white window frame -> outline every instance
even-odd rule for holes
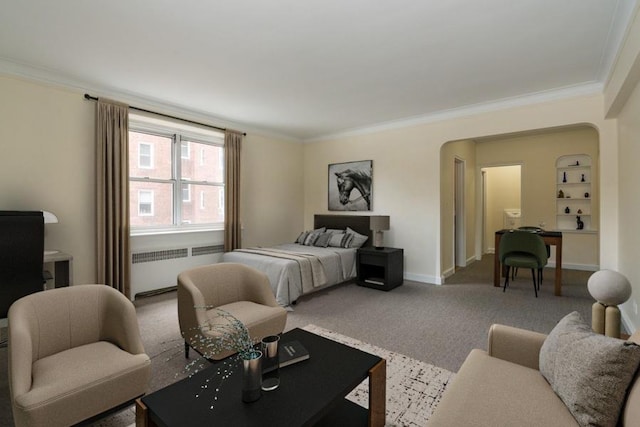
[[[141,226],[131,227],[131,235],[142,235],[163,234],[169,232],[182,232],[220,230],[224,230],[224,221],[204,224],[192,224],[187,220],[182,220],[182,184],[188,184],[221,187],[223,195],[225,186],[223,163],[224,153],[224,134],[218,131],[205,129],[188,125],[178,125],[174,123],[156,119],[152,120],[143,116],[134,115],[130,113],[130,130],[134,132],[146,133],[173,138],[172,161],[172,179],[154,179],[138,177],[129,177],[130,181],[147,182],[172,183],[173,189],[173,224],[160,226],[146,227]],[[198,181],[192,181],[181,177],[182,142],[189,146],[189,159],[191,148],[191,142],[216,146],[222,149],[221,158],[217,166],[222,168],[222,181],[218,182]],[[218,211],[218,215],[224,215],[224,209]]]
[[[200,193],[200,209],[203,210],[206,208],[205,203],[205,193],[206,192],[202,191]]]

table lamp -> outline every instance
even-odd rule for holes
[[[597,272],[590,276],[588,280],[588,289],[590,294],[597,302],[592,305],[592,328],[594,332],[606,335],[611,337],[620,338],[620,311],[617,306],[627,301],[630,296],[632,291],[630,283],[625,276],[615,271],[605,269]]]
[[[46,211],[42,211],[44,220],[44,223],[46,224],[59,223],[58,219],[56,215],[50,212]],[[45,250],[43,254],[48,255],[53,254],[59,252],[56,250]]]
[[[390,216],[370,216],[370,230],[374,231],[373,239],[373,246],[378,250],[384,249],[383,240],[383,230],[389,230],[390,224]]]

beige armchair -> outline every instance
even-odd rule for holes
[[[278,305],[266,275],[250,267],[235,263],[219,263],[191,269],[178,275],[178,313],[180,329],[185,341],[185,357],[189,357],[189,346],[210,359],[219,360],[235,353],[231,350],[212,354],[202,347],[202,338],[215,337],[216,331],[204,330],[200,327],[220,315],[218,309],[228,312],[246,326],[252,339],[259,340],[265,336],[280,334],[285,328],[287,311]]]
[[[151,372],[149,357],[145,354],[141,339],[134,306],[126,297],[114,289],[104,285],[79,285],[32,294],[21,298],[11,306],[8,316],[8,359],[9,383],[15,426],[67,426],[86,420],[125,403],[131,402],[146,392]]]

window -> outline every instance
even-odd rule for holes
[[[139,142],[138,160],[138,164],[139,168],[148,169],[153,168],[153,145],[145,142]]]
[[[138,190],[138,216],[153,216],[154,208],[154,192],[151,190]]]
[[[181,158],[184,159],[189,159],[190,157],[190,151],[189,142],[182,142],[181,145]]]
[[[190,185],[188,184],[182,184],[182,201],[186,203],[191,202],[191,198]]]
[[[224,224],[224,206],[219,205],[224,199],[224,139],[223,133],[205,130],[201,133],[166,123],[160,124],[156,121],[152,123],[130,119],[129,139],[130,143],[130,221],[133,230],[158,230],[180,228],[209,228]]]

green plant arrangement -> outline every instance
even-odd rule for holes
[[[232,350],[236,352],[240,358],[246,360],[258,357],[260,351],[255,347],[256,343],[250,336],[248,330],[244,324],[227,311],[210,306],[195,307],[195,308],[207,311],[215,308],[217,315],[209,319],[203,324],[197,327],[198,333],[198,347],[202,354],[206,358],[211,358],[216,354],[225,351]]]
[[[214,409],[214,403],[218,398],[218,394],[225,380],[231,377],[234,372],[239,369],[243,376],[243,388],[246,381],[245,376],[247,375],[246,368],[247,361],[254,361],[261,358],[262,354],[256,346],[257,342],[252,339],[246,326],[229,312],[210,306],[194,307],[198,310],[214,310],[216,315],[211,317],[203,324],[196,327],[197,332],[194,344],[202,356],[187,364],[183,372],[191,376],[210,365],[204,361],[209,360],[215,355],[221,352],[230,350],[237,353],[219,362],[215,375],[208,377],[200,387],[203,392],[209,389],[213,389],[213,401],[209,409]],[[243,389],[243,400],[248,402],[259,399],[260,383],[254,384],[249,394]],[[259,376],[256,381],[261,381],[260,364],[258,364]],[[199,399],[200,394],[194,396]]]

